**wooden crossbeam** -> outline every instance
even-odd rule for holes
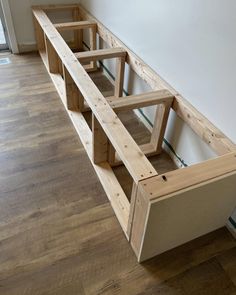
[[[55,28],[60,31],[73,30],[80,30],[92,28],[96,28],[96,22],[90,21],[75,21],[77,22],[72,22],[60,23],[54,24]]]
[[[33,5],[34,9],[39,9],[47,11],[60,10],[72,10],[79,7],[78,4],[51,4],[49,5],[40,5],[34,6]]]
[[[109,49],[104,49],[88,51],[75,53],[76,58],[79,59],[80,62],[85,62],[102,60],[107,59],[122,57],[125,57],[126,55],[126,51],[122,48],[111,48]]]
[[[118,99],[115,97],[108,98],[108,102],[115,112],[118,112],[130,110],[156,105],[170,103],[173,101],[174,97],[168,90],[158,90],[160,91],[155,91],[138,95],[133,95]]]

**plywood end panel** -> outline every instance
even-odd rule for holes
[[[140,247],[136,253],[140,262],[148,259],[173,248],[192,240],[198,237],[225,226],[236,205],[236,171],[223,176],[190,188],[181,190],[176,194],[169,195],[152,201],[150,201],[148,215],[145,222]]]

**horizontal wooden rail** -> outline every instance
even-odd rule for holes
[[[153,200],[170,194],[175,193],[181,190],[186,189],[199,184],[232,172],[236,172],[236,152],[233,152],[214,159],[207,160],[207,161],[174,171],[169,172],[158,176],[151,179],[140,182],[140,186],[143,192],[147,193],[150,200]]]
[[[72,10],[78,8],[78,4],[52,4],[48,5],[37,5],[32,8],[37,9],[48,11],[59,10]]]
[[[136,183],[141,180],[158,174],[157,172],[140,149],[115,113],[109,105],[104,97],[95,85],[75,56],[45,13],[41,9],[33,8],[33,13],[38,23],[56,51],[58,56],[59,57],[82,94],[102,128],[123,162]]]
[[[169,105],[173,101],[174,97],[168,90],[159,90],[161,91],[156,91],[137,95],[133,95],[125,97],[125,99],[123,98],[108,98],[108,102],[115,112],[125,111],[130,110],[141,108],[149,106],[163,104],[168,103]]]
[[[96,22],[90,21],[76,21],[78,22],[74,22],[60,23],[54,24],[55,28],[60,31],[73,30],[79,30],[91,28],[95,28],[96,26]]]
[[[75,53],[76,58],[81,62],[97,61],[99,60],[115,58],[122,57],[126,57],[126,51],[122,48],[112,48],[110,49],[104,49],[88,51]]]

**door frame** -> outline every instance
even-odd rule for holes
[[[10,49],[9,42],[10,44],[7,31],[6,27],[5,20],[1,4],[0,6],[0,18],[1,24],[3,28],[3,31],[6,43],[2,44],[0,44],[0,51],[7,50],[9,50]]]
[[[13,23],[10,6],[8,0],[0,0],[0,8],[1,18],[3,22],[3,26],[5,26],[5,35],[8,39],[6,40],[8,44],[8,48],[15,54],[19,53],[19,51]]]

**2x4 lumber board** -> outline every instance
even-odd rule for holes
[[[99,61],[100,60],[116,58],[121,57],[125,57],[126,55],[126,51],[122,48],[112,48],[108,49],[104,49],[88,51],[75,53],[76,58],[81,62]]]
[[[230,152],[236,151],[236,145],[228,138],[203,115],[187,101],[181,96],[176,96],[172,106],[177,115],[185,121],[195,132],[204,141],[218,154],[216,155],[222,155],[226,154]]]
[[[80,51],[83,51],[83,30],[74,30],[74,38],[75,48]],[[73,9],[72,12],[73,21],[76,22],[76,21],[80,21],[79,10],[78,6],[77,8]]]
[[[161,150],[157,150],[156,146],[155,146],[150,143],[146,143],[139,146],[142,151],[146,156],[147,157],[149,157],[160,154],[161,152]],[[119,156],[112,150],[109,152],[111,153],[110,157],[110,161],[109,162],[112,167],[116,167],[122,165],[124,165],[123,164]]]
[[[44,51],[46,50],[45,45],[46,47],[45,42],[45,38],[43,29],[41,27],[36,19],[37,18],[33,18],[35,31],[36,43],[37,41],[37,47],[38,51]]]
[[[65,83],[60,74],[52,74],[49,72],[45,53],[40,52],[41,57],[62,101],[69,116],[80,138],[83,145],[94,168],[105,191],[113,209],[120,224],[128,240],[128,222],[129,218],[130,204],[112,169],[108,163],[104,162],[98,165],[93,163],[92,158],[92,133],[83,115],[80,111],[75,112],[71,111],[66,108],[66,98]]]
[[[197,111],[197,117],[199,117],[200,121],[195,120],[194,124],[191,119],[188,115],[188,110],[192,113],[196,113],[195,108],[188,102],[171,86],[162,78],[149,66],[131,50],[109,30],[100,22],[94,17],[90,14],[79,4],[80,11],[80,15],[83,20],[95,21],[97,24],[97,31],[101,38],[111,47],[121,47],[125,49],[127,53],[126,61],[130,66],[134,72],[138,75],[154,90],[168,89],[175,97],[174,102],[174,109],[179,117],[189,125],[197,135],[201,137],[218,155],[222,155],[231,152],[235,151],[236,148],[234,143],[213,124],[206,118]],[[207,137],[202,135],[206,133],[206,129],[208,129],[208,135],[210,135],[212,130],[215,135],[211,139],[211,141],[205,139]],[[201,121],[203,119],[205,126],[202,126]],[[221,135],[218,137],[217,135]]]
[[[141,94],[135,95],[126,96],[124,100],[124,98],[109,97],[107,100],[115,112],[118,112],[132,110],[140,108],[142,108],[154,105],[165,104],[172,104],[174,96],[167,90],[158,90],[160,91],[155,91]]]
[[[51,43],[45,35],[46,52],[48,59],[48,65],[50,73],[59,73],[60,69],[59,68],[59,60],[56,52],[54,48]]]
[[[40,56],[51,78],[58,93],[66,109],[67,109],[67,99],[66,94],[65,83],[61,75],[62,74],[57,73],[57,74],[50,73],[48,65],[48,59],[46,53],[43,51],[39,51]]]
[[[54,24],[55,28],[59,31],[74,30],[94,29],[96,29],[96,22],[84,21],[75,21],[77,22],[72,22],[60,23]]]
[[[71,77],[67,69],[63,66],[63,73],[65,84],[66,98],[67,104],[67,108],[70,110],[78,110],[82,111],[84,107],[84,99],[74,81]]]
[[[115,87],[114,96],[118,98],[123,96],[124,77],[125,65],[125,57],[118,57],[116,61],[116,72]]]
[[[93,51],[97,49],[97,40],[96,35],[97,37],[96,31],[96,27],[93,28],[89,30],[90,46],[90,50]],[[97,70],[97,65],[96,61],[91,61],[90,64],[93,69],[93,70]]]
[[[130,206],[129,219],[128,223],[127,234],[129,238],[129,242],[131,238],[132,228],[133,222],[135,209],[136,199],[137,195],[138,185],[133,182],[131,194],[130,201]]]
[[[131,175],[133,179],[136,183],[141,180],[158,174],[156,171],[135,142],[112,109],[109,105],[104,97],[95,85],[82,66],[78,61],[74,55],[45,13],[41,10],[33,9],[33,13],[37,20],[44,30],[45,33],[55,49],[59,57],[71,76],[75,83],[105,132],[107,136]]]
[[[92,143],[93,149],[93,154],[92,152],[93,162],[96,164],[98,164],[102,162],[106,162],[108,158],[108,139],[105,133],[94,115],[92,115],[92,135],[93,133],[92,139],[93,145]]]
[[[170,101],[163,104],[159,105],[156,110],[156,113],[153,128],[151,136],[151,142],[150,140],[151,145],[153,145],[158,153],[162,151],[162,146],[166,129],[167,124],[171,107],[172,101]]]
[[[47,11],[54,10],[72,10],[76,8],[79,8],[78,4],[51,4],[49,5],[39,5],[33,6],[34,9],[38,9]]]
[[[236,152],[233,152],[213,159],[181,169],[173,171],[140,182],[140,187],[143,193],[147,194],[149,199],[153,200],[164,197],[171,194],[175,194],[179,191],[185,189],[189,189],[194,186],[199,185],[206,181],[210,181],[216,178],[232,172],[236,173]]]

